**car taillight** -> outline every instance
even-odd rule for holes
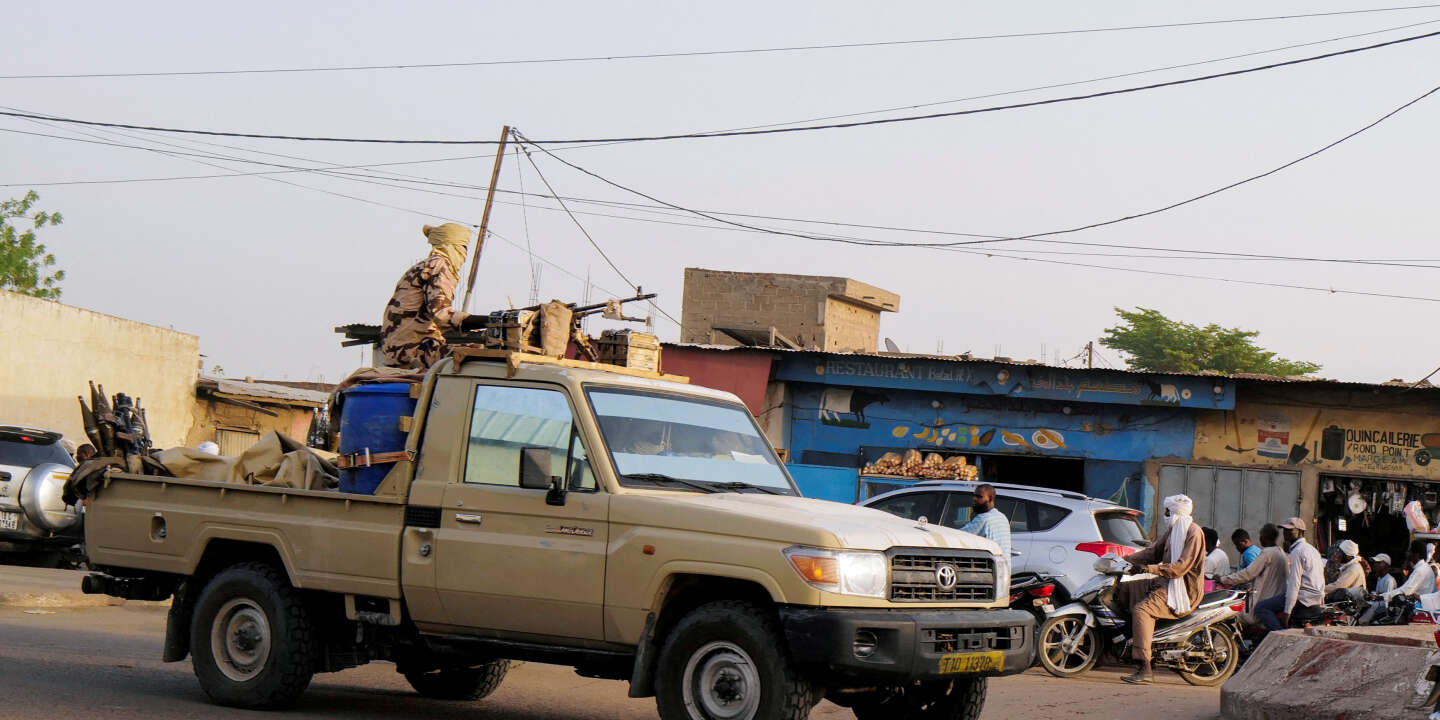
[[[1239,613],[1243,613],[1246,608],[1246,604],[1243,600],[1235,604],[1230,605],[1229,608],[1233,611]]]
[[[1076,551],[1091,553],[1097,556],[1102,556],[1108,553],[1116,555],[1120,557],[1126,557],[1136,552],[1135,548],[1119,544],[1103,542],[1087,542],[1079,544],[1075,547]]]
[[[1029,594],[1035,597],[1052,597],[1055,588],[1054,584],[1047,584],[1039,587],[1028,589]]]

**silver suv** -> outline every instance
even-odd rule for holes
[[[34,428],[0,425],[0,552],[27,552],[41,550],[62,550],[76,544],[81,536],[80,509],[66,506],[61,498],[64,484],[75,464],[61,444],[59,433]]]
[[[996,506],[1010,521],[1012,537],[1012,574],[1044,573],[1056,576],[1059,583],[1057,607],[1095,574],[1093,563],[1105,553],[1129,555],[1147,543],[1139,523],[1140,511],[1078,493],[1030,486],[992,483],[996,490]],[[982,483],[951,481],[926,481],[869,498],[861,503],[909,519],[927,518],[930,522],[958,529],[970,520],[974,488]]]

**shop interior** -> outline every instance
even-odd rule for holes
[[[1341,540],[1350,539],[1357,543],[1363,556],[1369,558],[1381,552],[1391,555],[1397,569],[1402,565],[1411,537],[1403,512],[1404,505],[1413,500],[1418,501],[1433,526],[1440,506],[1440,485],[1427,482],[1368,477],[1321,474],[1317,512],[1317,548],[1326,551]]]

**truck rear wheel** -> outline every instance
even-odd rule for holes
[[[857,720],[979,720],[985,701],[988,687],[987,678],[977,677],[931,683],[899,689],[857,701],[852,708]]]
[[[406,681],[422,696],[433,699],[471,701],[481,699],[493,693],[500,685],[508,672],[510,665],[509,660],[498,660],[470,667],[450,668],[425,672],[405,672]]]
[[[308,609],[282,572],[265,563],[245,563],[228,568],[210,579],[197,600],[189,633],[194,671],[204,692],[217,704],[252,709],[274,709],[294,703],[307,687],[314,673],[317,644]]]
[[[803,678],[786,653],[782,634],[773,614],[752,603],[737,601],[718,601],[701,606],[682,619],[670,633],[659,656],[656,683],[657,709],[662,720],[804,720],[820,698],[816,688]]]

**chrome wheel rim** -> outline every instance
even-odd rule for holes
[[[1045,659],[1058,670],[1066,672],[1075,671],[1084,668],[1096,651],[1091,633],[1087,633],[1082,620],[1079,616],[1070,617],[1066,616],[1048,624],[1041,639],[1040,649]]]
[[[264,611],[254,601],[247,598],[235,598],[225,603],[215,617],[211,634],[212,655],[220,672],[232,681],[241,682],[252,680],[263,671],[271,650],[271,630]]]
[[[749,655],[734,643],[715,641],[704,645],[692,654],[684,669],[682,691],[684,704],[692,720],[752,720],[759,709],[761,689],[758,670]]]
[[[1190,670],[1191,674],[1198,678],[1207,680],[1222,676],[1228,669],[1232,661],[1231,654],[1232,647],[1225,637],[1214,629],[1208,627],[1198,631],[1190,636],[1188,641],[1189,649],[1207,654],[1207,660],[1194,663]]]

